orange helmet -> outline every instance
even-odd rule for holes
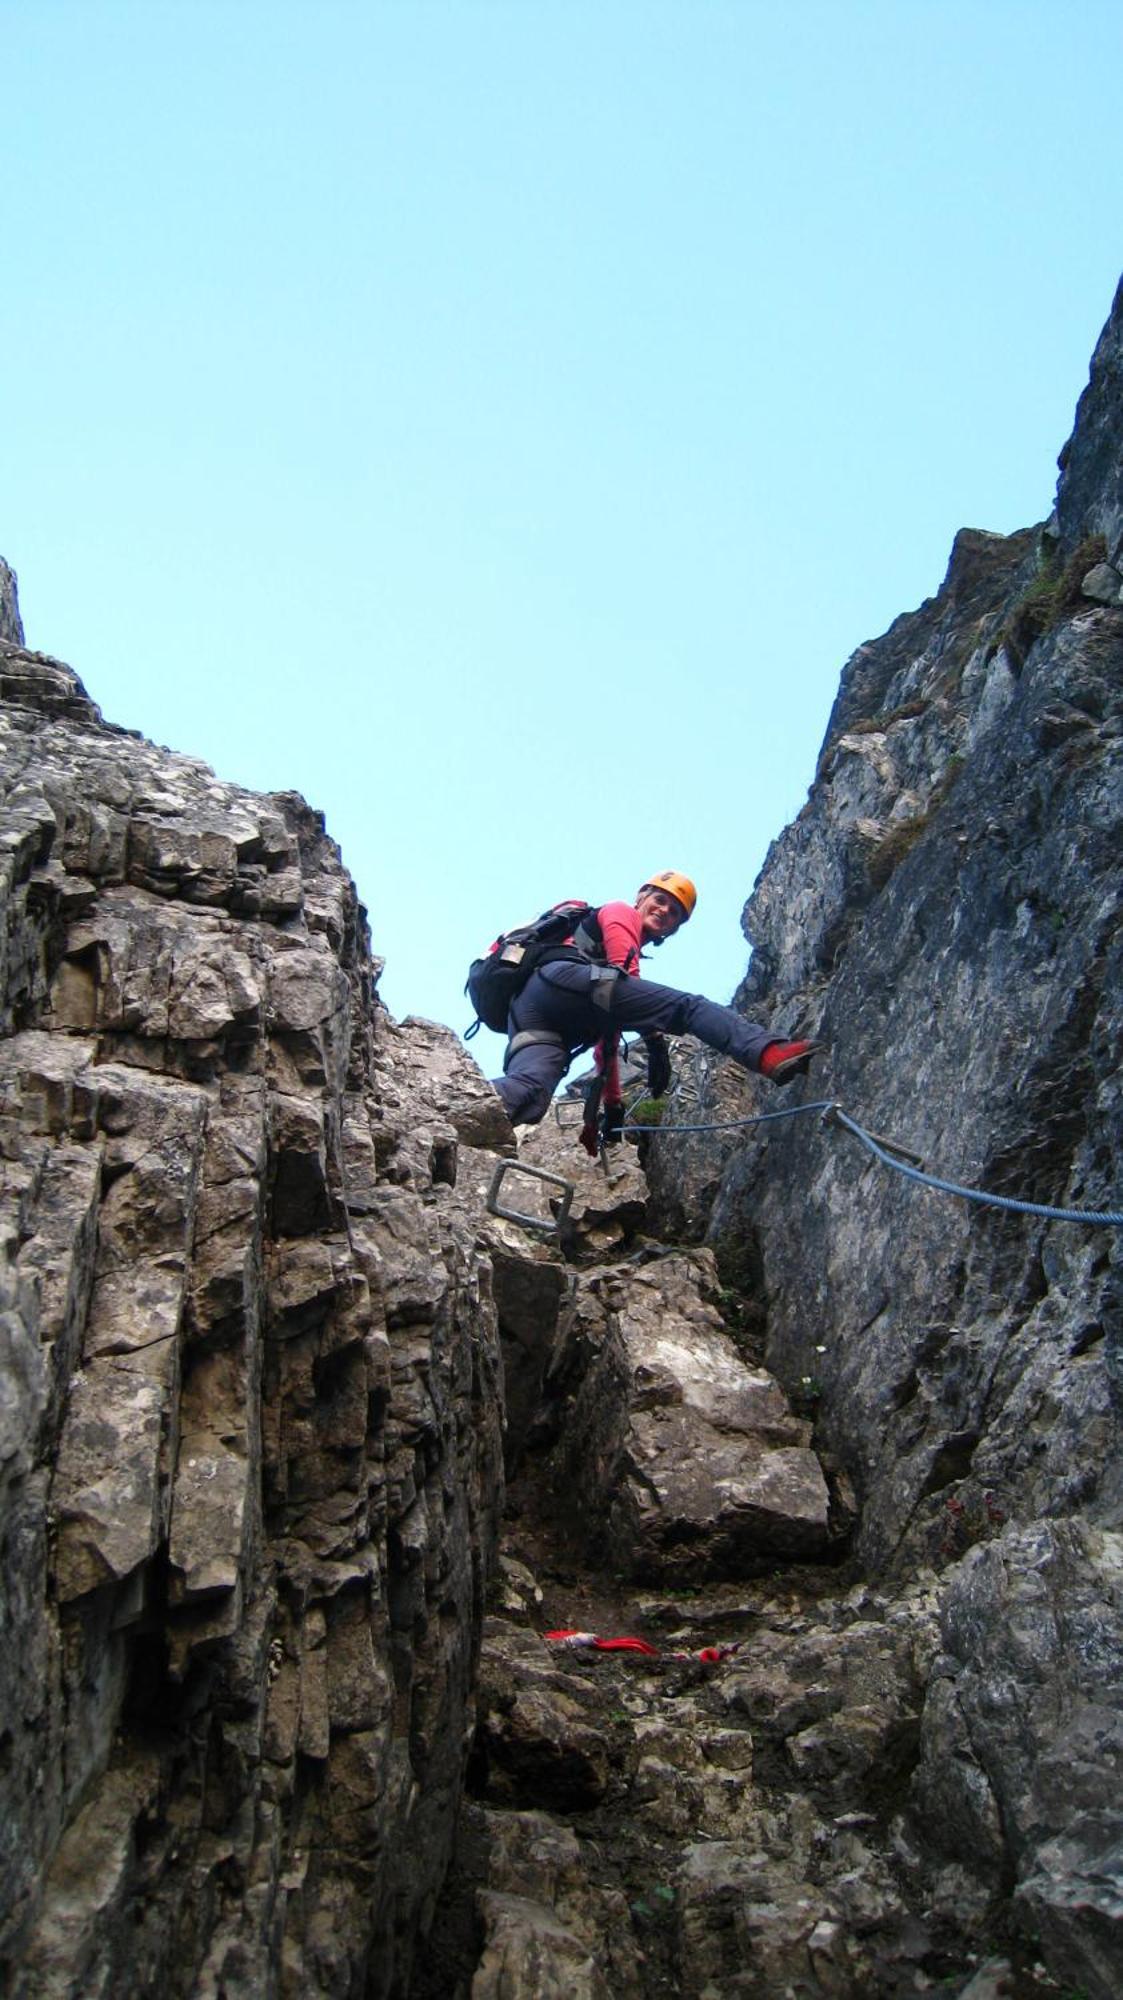
[[[666,870],[648,877],[638,893],[650,888],[661,889],[673,897],[683,909],[684,921],[689,919],[696,906],[697,894],[694,884],[687,877],[674,871]]]

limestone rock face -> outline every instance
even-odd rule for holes
[[[0,557],[0,639],[22,646],[24,642],[24,634],[18,606],[17,578],[6,562]]]
[[[1076,427],[1059,460],[1062,474],[1057,497],[1057,516],[1061,531],[1070,547],[1089,533],[1103,534],[1108,558],[1117,568],[1123,551],[1123,284],[1121,280],[1110,315],[1092,359],[1089,383],[1078,405]]]
[[[565,1495],[566,1522],[622,1569],[659,1580],[735,1573],[825,1547],[828,1493],[807,1434],[772,1377],[740,1356],[721,1322],[711,1254],[663,1255],[646,1237],[648,1186],[630,1144],[593,1163],[578,1146],[572,1117],[515,1140],[494,1092],[448,1029],[385,1017],[356,894],[318,817],[295,795],[259,797],[223,784],[203,765],[108,726],[67,667],[10,643],[0,649],[3,921],[0,1064],[0,1493],[4,1539],[0,1687],[6,1735],[0,1837],[5,1985],[18,2000],[162,1989],[189,1997],[412,1995],[414,1947],[439,1908],[467,1771],[485,1768],[493,1871],[479,1899],[476,1992],[644,1994],[646,1977],[622,1888],[591,1883],[569,1837],[529,1815],[599,1809],[614,1790],[618,1754],[535,1633],[492,1617],[482,1675],[477,1666],[506,1468]],[[712,1767],[680,1727],[643,1719],[641,1779],[654,1828],[736,1830],[751,1737],[719,1721]]]
[[[686,1582],[744,1574],[778,1556],[821,1556],[827,1545],[829,1494],[819,1463],[808,1447],[810,1426],[794,1417],[774,1378],[743,1361],[704,1291],[716,1289],[716,1275],[695,1256],[664,1257],[638,1270],[611,1266],[597,1278],[594,1295],[604,1320],[566,1423],[563,1450],[575,1506],[585,1519],[589,1538],[621,1573]]]
[[[833,1051],[805,1096],[834,1098],[864,1129],[898,1139],[942,1179],[1052,1206],[1118,1210],[1123,1036],[1120,853],[1123,831],[1123,615],[1091,608],[1038,643],[1012,687],[1001,721],[986,729],[872,902],[848,918],[855,928],[831,978],[788,995],[751,973],[745,1004],[789,1025],[809,1020]],[[823,1437],[845,1459],[865,1498],[862,1550],[880,1566],[900,1548],[937,1555],[949,1533],[946,1499],[957,1496],[986,1529],[993,1514],[1065,1513],[1077,1504],[1108,1520],[1120,1501],[1113,1387],[1121,1303],[1117,1233],[1011,1215],[920,1190],[873,1159],[844,1129],[815,1118],[794,1121],[746,1144],[727,1168],[712,1214],[711,1240],[755,1245],[769,1302],[768,1362],[787,1384],[808,1376],[821,1385]],[[807,824],[828,844],[840,804],[828,779],[812,803]],[[796,855],[777,856],[761,907],[781,911]],[[808,957],[792,953],[796,976],[807,980]]]
[[[1123,1539],[1069,1521],[1012,1528],[964,1561],[948,1592],[943,1614],[944,1650],[937,1660],[925,1712],[918,1795],[949,1855],[971,1852],[981,1874],[997,1878],[1008,1848],[1022,1864],[1019,1895],[1048,1941],[1051,1957],[1091,1991],[1111,1991],[1116,1979],[1121,1901],[1119,1858],[1123,1842]]]
[[[904,1147],[939,1179],[1057,1209],[1123,1210],[1123,614],[1111,577],[1118,569],[1123,457],[1122,293],[1099,345],[1063,464],[1054,525],[1011,537],[959,535],[942,591],[848,663],[808,803],[773,847],[744,915],[753,955],[737,1004],[785,1032],[813,1032],[830,1046],[809,1080],[779,1094],[756,1086],[756,1109],[823,1100]],[[1116,1890],[1119,1688],[1091,1668],[1116,1620],[1113,1548],[1123,1502],[1120,1443],[1123,1241],[1120,1230],[1001,1210],[921,1187],[889,1169],[831,1116],[816,1113],[738,1136],[652,1146],[656,1218],[711,1245],[724,1279],[753,1296],[767,1363],[787,1390],[814,1393],[817,1448],[852,1480],[858,1503],[857,1557],[885,1580],[930,1564],[945,1575],[946,1656],[928,1691],[918,1797],[933,1837],[978,1857],[978,1879],[1014,1886],[1065,1974],[1106,1995],[1123,1981],[1123,1912]],[[1071,1723],[1049,1719],[1044,1685],[1071,1691]],[[730,1115],[720,1078],[709,1096],[717,1117]]]
[[[1,891],[0,1511],[2,1515],[0,1984],[25,2000],[129,1991],[224,1996],[405,1993],[413,1934],[431,1909],[445,1869],[472,1719],[471,1688],[502,1485],[500,1361],[490,1265],[455,1186],[461,1135],[482,1136],[496,1101],[447,1030],[394,1028],[378,1004],[362,909],[319,818],[294,796],[259,797],[220,783],[205,766],[107,726],[69,669],[20,647],[0,646]]]
[[[647,1655],[544,1642],[517,1601],[527,1597],[525,1568],[509,1563],[504,1615],[489,1620],[484,1649],[478,1737],[454,1878],[460,1893],[476,1883],[475,1937],[460,1929],[474,2000],[500,1992],[514,2000],[562,1990],[566,1966],[578,1992],[612,1992],[634,2000],[677,1994],[710,2000],[714,1994],[839,1996],[898,1995],[958,1984],[947,1972],[964,1961],[944,1906],[953,1900],[957,1920],[971,1903],[959,1873],[944,1886],[918,1871],[899,1816],[917,1751],[924,1668],[938,1648],[931,1578],[890,1601],[863,1587],[800,1598],[759,1585],[644,1593],[629,1608],[649,1642]],[[544,1590],[555,1605],[573,1581],[563,1575]],[[720,1641],[737,1634],[732,1658],[722,1659]],[[454,1943],[452,1897],[441,1914]],[[448,1976],[424,1994],[454,1991]]]

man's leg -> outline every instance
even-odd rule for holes
[[[692,994],[621,974],[613,982],[593,982],[592,969],[575,962],[562,962],[545,966],[526,989],[527,995],[541,982],[555,991],[555,1018],[576,1030],[574,1039],[584,1035],[591,1041],[617,1026],[642,1034],[657,1031],[678,1035],[689,1034],[752,1071],[758,1071],[765,1048],[783,1039],[745,1019],[741,1015],[700,995]],[[594,996],[603,991],[608,1005],[594,1004]]]
[[[512,1122],[537,1123],[546,1115],[551,1099],[571,1060],[571,1052],[598,1039],[605,1030],[603,1017],[591,1023],[586,1036],[586,1023],[591,1013],[588,998],[588,967],[574,962],[570,968],[583,975],[583,991],[573,992],[546,982],[542,971],[534,973],[510,1009],[508,1032],[512,1039],[524,1032],[544,1033],[557,1039],[525,1044],[506,1055],[503,1078],[493,1080]]]
[[[782,1038],[705,997],[623,975],[606,979],[604,969],[568,960],[546,965],[533,976],[511,1010],[510,1030],[545,1029],[558,1034],[567,1045],[531,1044],[508,1059],[505,1077],[495,1084],[513,1121],[538,1122],[548,1110],[550,1099],[569,1063],[569,1050],[590,1046],[615,1028],[629,1029],[641,1035],[654,1031],[694,1037],[753,1072],[760,1072],[762,1055],[771,1047],[787,1051]]]
[[[538,1123],[546,1114],[555,1091],[569,1063],[569,1048],[557,1042],[540,1043],[535,1042],[518,1049],[508,1058],[503,1077],[492,1080],[512,1123]]]
[[[655,1030],[677,1035],[690,1034],[707,1046],[730,1057],[748,1070],[758,1071],[764,1050],[772,1043],[782,1039],[732,1010],[698,994],[691,994],[643,980],[621,978],[614,988],[609,1013],[612,1021],[641,1034]]]

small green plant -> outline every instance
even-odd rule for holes
[[[790,1398],[792,1407],[797,1415],[813,1420],[817,1414],[823,1393],[823,1384],[817,1376],[808,1374],[802,1376]]]
[[[667,1106],[666,1098],[644,1097],[628,1105],[627,1112],[628,1123],[643,1126],[657,1126],[662,1122]]]
[[[1037,574],[1013,609],[996,642],[996,646],[1005,646],[1018,668],[1022,665],[1032,645],[1069,615],[1080,603],[1083,576],[1097,563],[1106,560],[1107,552],[1105,537],[1094,534],[1081,542],[1066,563],[1062,563],[1058,545],[1052,541],[1042,549]]]
[[[658,1884],[649,1891],[633,1899],[629,1907],[633,1917],[642,1921],[665,1922],[670,1918],[676,1898],[674,1890],[665,1884]]]
[[[868,871],[871,882],[876,890],[883,888],[897,868],[923,834],[931,818],[930,810],[925,809],[908,820],[895,823],[872,851],[868,864]]]
[[[964,756],[956,751],[949,758],[924,807],[910,819],[896,822],[873,850],[868,862],[868,872],[874,888],[880,890],[923,834],[942,805],[964,766]]]
[[[741,1293],[734,1288],[722,1285],[719,1289],[717,1297],[718,1308],[722,1317],[730,1331],[736,1333],[744,1328],[746,1317],[746,1310],[749,1303]]]
[[[928,700],[916,698],[887,711],[858,719],[848,724],[844,734],[857,735],[883,733],[895,724],[904,720],[913,719],[925,713],[929,705]]]

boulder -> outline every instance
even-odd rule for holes
[[[829,1499],[825,1478],[809,1445],[810,1426],[795,1417],[774,1378],[742,1360],[705,1292],[715,1287],[712,1263],[686,1253],[630,1268],[618,1266],[598,1283],[604,1314],[602,1333],[568,1414],[562,1450],[576,1506],[605,1561],[627,1575],[698,1579],[745,1574],[782,1556],[810,1558],[827,1547]]]

